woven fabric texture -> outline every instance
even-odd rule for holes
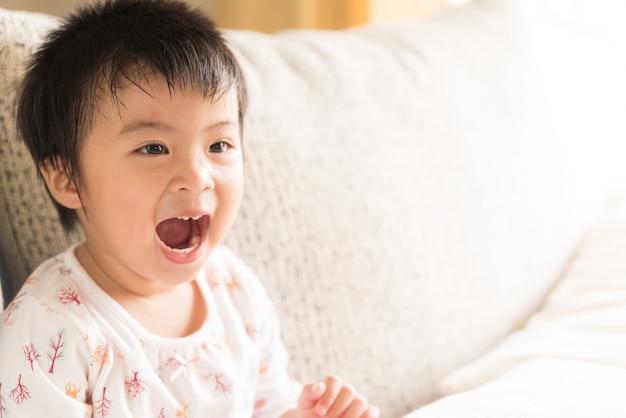
[[[0,9],[0,250],[0,275],[7,300],[17,291],[30,272],[41,262],[80,238],[79,234],[69,235],[64,233],[55,210],[26,148],[17,138],[14,118],[16,90],[25,67],[28,56],[40,42],[45,32],[55,24],[55,20],[48,16],[22,12],[10,12]]]

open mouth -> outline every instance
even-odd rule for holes
[[[173,218],[165,220],[159,223],[156,228],[157,235],[163,244],[171,250],[180,254],[188,254],[194,251],[199,245],[204,237],[207,228],[209,223],[209,218],[206,214],[194,218],[184,217]]]

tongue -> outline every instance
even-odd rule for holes
[[[157,234],[163,243],[169,247],[175,249],[183,249],[187,247],[192,231],[191,221],[187,221],[180,219],[170,219],[160,222],[156,229]]]

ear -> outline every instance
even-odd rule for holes
[[[57,159],[57,164],[53,164],[49,161],[47,161],[39,168],[50,193],[58,203],[70,209],[80,209],[82,205],[78,191],[74,183],[68,175],[60,162]]]

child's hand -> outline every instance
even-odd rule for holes
[[[333,376],[328,376],[318,383],[305,386],[300,395],[295,415],[299,418],[315,418],[319,417],[336,418],[379,418],[380,414],[378,408],[368,405],[367,401],[354,390],[351,386],[344,383],[338,378]]]

